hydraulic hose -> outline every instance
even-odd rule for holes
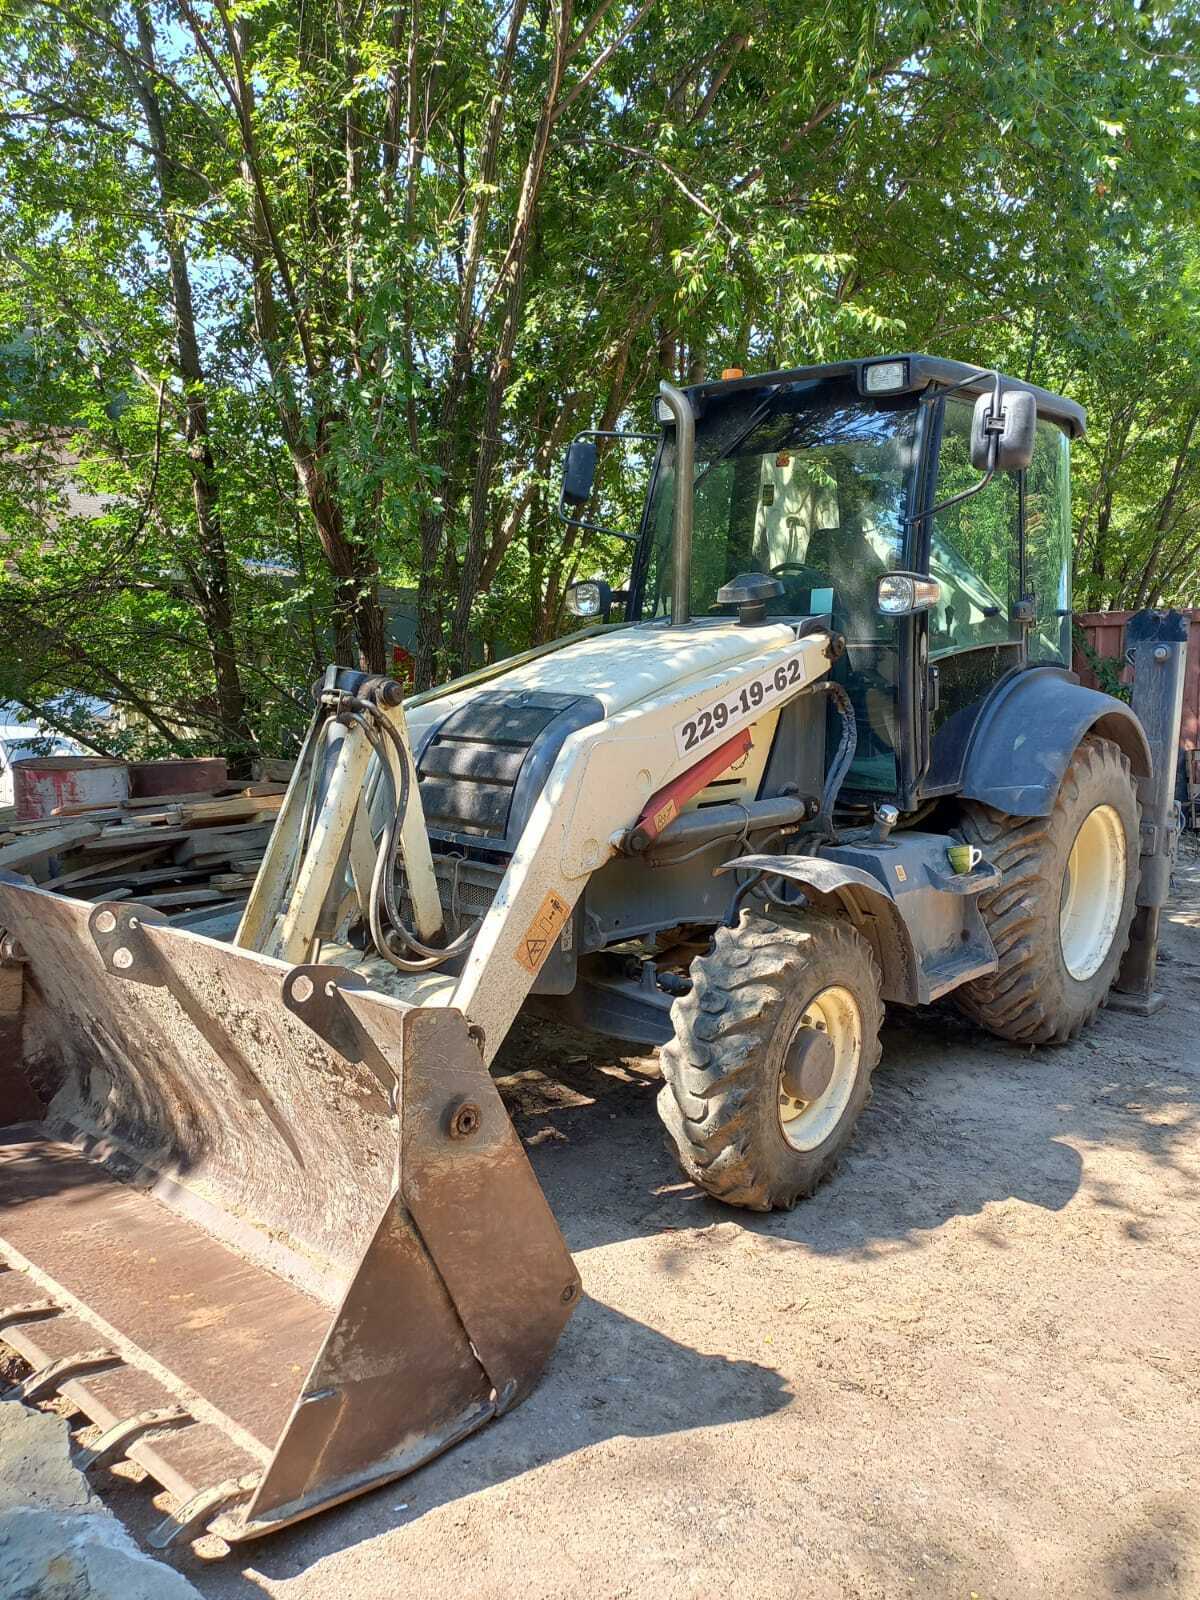
[[[857,728],[852,704],[845,688],[829,679],[825,679],[812,686],[813,691],[828,694],[833,701],[842,721],[842,736],[826,777],[822,793],[819,813],[827,827],[832,825],[833,809],[857,750]]]
[[[362,701],[342,712],[346,719],[360,728],[374,751],[391,790],[392,806],[379,843],[369,896],[369,923],[372,939],[379,953],[401,971],[420,972],[434,969],[469,948],[479,928],[481,918],[443,948],[429,947],[404,923],[395,891],[394,868],[397,842],[410,801],[412,781],[407,750],[395,729],[370,701]],[[411,954],[403,955],[394,949],[383,921],[385,915],[391,927]]]

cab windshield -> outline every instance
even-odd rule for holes
[[[848,640],[873,638],[881,623],[874,606],[877,576],[903,564],[905,511],[915,451],[916,409],[912,402],[888,409],[866,405],[846,384],[797,384],[774,394],[764,406],[760,395],[735,395],[713,407],[697,422],[691,609],[694,616],[727,614],[715,601],[718,588],[740,573],[759,572],[779,577],[785,593],[768,607],[771,615],[802,616],[834,611],[835,624]],[[651,545],[641,617],[670,615],[674,450],[668,442],[655,484],[650,510]]]
[[[897,622],[875,610],[876,582],[883,572],[905,567],[905,519],[917,454],[918,411],[913,398],[875,405],[864,402],[847,382],[801,383],[776,392],[764,403],[761,394],[735,394],[713,405],[697,423],[691,607],[693,617],[732,615],[732,607],[717,604],[717,590],[739,573],[760,572],[779,578],[784,594],[767,605],[771,616],[800,617],[832,613],[834,628],[846,637],[847,651],[833,673],[849,690],[858,723],[858,752],[846,785],[880,795],[897,789],[896,726],[899,661]],[[674,450],[667,440],[649,506],[649,548],[642,596],[641,619],[670,616],[672,605],[672,515],[674,496]]]

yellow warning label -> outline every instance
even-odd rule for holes
[[[570,906],[556,891],[550,891],[544,899],[537,913],[517,946],[516,959],[530,973],[536,975],[548,955],[552,945],[570,916]]]
[[[678,816],[678,809],[675,800],[671,798],[653,814],[652,822],[656,833],[661,833],[666,826]]]

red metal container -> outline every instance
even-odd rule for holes
[[[61,806],[118,805],[129,796],[129,773],[125,763],[112,758],[72,756],[31,758],[16,762],[13,767],[14,801],[17,821],[47,819]]]
[[[133,798],[141,798],[212,791],[228,782],[227,760],[220,757],[203,758],[180,758],[130,764],[130,790]]]
[[[1182,615],[1189,620],[1188,654],[1185,675],[1180,744],[1183,749],[1200,749],[1200,607],[1182,610]],[[1131,611],[1075,614],[1075,621],[1098,656],[1123,663],[1126,623],[1135,613]],[[1072,665],[1084,684],[1092,688],[1098,685],[1085,656],[1077,648]],[[1121,681],[1128,684],[1132,678],[1131,669],[1123,665]]]

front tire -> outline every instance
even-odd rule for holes
[[[1048,817],[1017,818],[976,803],[965,807],[960,832],[1004,874],[999,888],[980,896],[980,908],[1000,962],[996,972],[964,985],[954,996],[964,1014],[999,1037],[1026,1044],[1060,1043],[1076,1037],[1103,1004],[1128,945],[1139,873],[1139,805],[1128,759],[1114,742],[1090,735],[1080,743],[1063,778],[1053,811]]]
[[[664,1081],[657,1105],[687,1174],[712,1196],[726,1203],[762,1211],[789,1206],[811,1193],[833,1168],[870,1096],[870,1076],[878,1060],[882,1009],[879,974],[870,947],[852,927],[836,918],[810,914],[797,926],[781,926],[744,910],[736,928],[718,928],[711,952],[691,963],[692,989],[671,1008],[675,1035],[659,1055]]]

